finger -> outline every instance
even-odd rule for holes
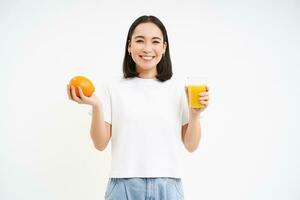
[[[83,92],[81,88],[82,87],[78,87],[79,94],[81,99],[85,98],[86,97]]]
[[[188,94],[188,87],[186,85],[184,88],[186,94]]]
[[[67,89],[68,97],[71,101],[72,98],[70,89],[70,85],[67,84]]]
[[[206,108],[208,105],[208,101],[200,101],[200,103],[204,105]]]
[[[186,98],[188,98],[188,87],[186,86],[184,87],[185,89]]]
[[[70,86],[71,88],[71,96],[74,101],[77,96],[76,93],[76,90],[74,86]]]
[[[207,92],[201,92],[197,95],[202,96],[208,96],[210,94]]]
[[[197,99],[199,99],[201,101],[205,100],[203,101],[208,100],[209,100],[209,96],[204,96]]]
[[[78,103],[82,103],[82,102],[78,96],[77,98],[75,87],[73,86],[71,86],[72,95],[72,99]]]

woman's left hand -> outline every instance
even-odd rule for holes
[[[208,91],[199,93],[199,100],[202,105],[205,105],[201,108],[191,108],[189,107],[190,114],[193,116],[199,116],[201,112],[203,112],[207,107],[209,103],[209,89],[207,86],[207,90]],[[186,96],[189,103],[189,98],[188,91],[187,87],[185,87]]]

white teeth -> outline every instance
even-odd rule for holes
[[[154,58],[151,56],[141,56],[142,58],[146,60],[150,60]]]

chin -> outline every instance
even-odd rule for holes
[[[139,67],[143,70],[150,70],[156,67],[157,64],[151,64],[139,63],[138,66],[142,66],[144,67]]]

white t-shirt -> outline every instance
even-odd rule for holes
[[[184,82],[179,79],[172,78],[166,82],[161,82],[156,79],[144,79],[136,77],[126,79],[122,78],[108,83],[99,94],[99,98],[103,105],[104,120],[112,125],[111,151],[112,155],[110,177],[118,178],[135,177],[175,177],[180,178],[182,165],[181,161],[184,148],[181,137],[181,132],[182,126],[188,122],[188,104],[184,89]]]

